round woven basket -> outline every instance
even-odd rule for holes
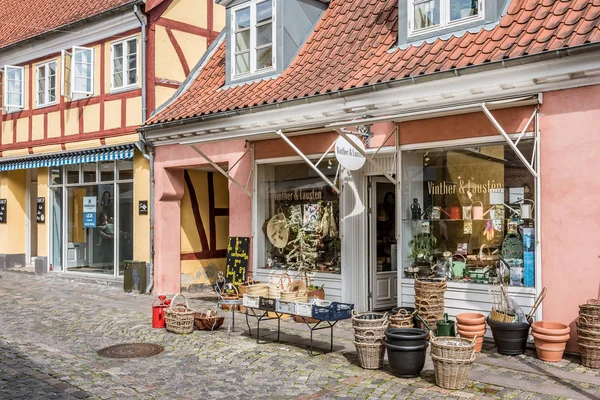
[[[364,336],[354,334],[355,341],[356,343],[360,343],[377,344],[377,343],[381,344],[386,341],[385,340],[385,335],[381,336]]]
[[[453,390],[460,389],[464,389],[468,383],[468,378],[471,368],[472,363],[475,359],[475,353],[469,359],[463,360],[457,360],[440,357],[433,354],[431,356],[433,361],[436,383],[440,387]]]
[[[580,314],[583,314],[589,316],[600,316],[600,301],[593,299],[595,300],[590,300],[585,304],[579,306],[580,310]]]
[[[194,324],[198,330],[215,330],[221,327],[224,321],[225,316],[216,316],[215,312],[209,309],[206,309],[201,311],[194,314]]]
[[[388,324],[387,324],[376,327],[354,327],[354,333],[355,335],[364,336],[370,336],[381,337],[385,336],[385,332],[388,327]]]
[[[354,342],[356,347],[361,367],[365,369],[378,369],[383,367],[383,362],[385,354],[385,346],[381,343],[376,343],[372,344],[368,343],[362,343]]]
[[[580,324],[584,324],[590,326],[596,326],[600,331],[600,315],[591,315],[583,313],[579,313],[579,322]]]
[[[165,310],[165,326],[167,331],[179,334],[188,334],[193,332],[194,326],[194,317],[195,311],[189,308],[187,300],[183,294],[180,293],[174,296],[168,309]],[[179,303],[175,303],[175,299],[180,295],[185,300],[185,304]]]
[[[581,352],[582,365],[589,368],[600,368],[600,346],[589,345],[585,344],[579,343],[579,345]]]
[[[469,360],[473,352],[476,343],[474,339],[469,339],[457,337],[433,337],[430,339],[431,349],[431,354],[445,359],[456,360]]]
[[[596,346],[600,347],[600,336],[589,336],[584,333],[589,331],[587,331],[578,329],[578,344],[581,345],[581,344],[591,346]]]
[[[363,313],[358,313],[353,310],[352,317],[352,325],[355,327],[380,327],[386,325],[388,318],[387,313],[382,314],[378,313],[369,312]]]
[[[247,290],[247,294],[250,295],[255,296],[268,297],[269,295],[269,288],[268,284],[261,283],[259,284],[248,285]]]

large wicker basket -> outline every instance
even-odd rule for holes
[[[580,343],[579,345],[581,352],[582,365],[589,368],[600,368],[600,346],[596,346]]]
[[[442,358],[456,360],[469,360],[473,352],[476,343],[475,338],[469,339],[457,337],[433,337],[430,339],[431,349],[431,354]]]
[[[378,328],[383,325],[387,325],[388,319],[387,313],[382,314],[378,313],[370,312],[362,313],[358,313],[354,310],[352,310],[352,323],[353,327],[365,328],[370,327],[374,327]]]
[[[458,389],[464,389],[468,383],[468,377],[471,369],[471,365],[475,358],[475,352],[469,360],[461,360],[449,359],[437,356],[433,354],[431,356],[433,361],[436,383],[440,387],[453,390]]]
[[[187,300],[183,294],[180,293],[174,296],[168,309],[165,310],[165,318],[166,330],[173,333],[182,334],[188,334],[193,332],[194,326],[194,317],[195,311],[189,308]],[[179,295],[185,300],[185,304],[174,302]]]
[[[372,343],[361,343],[354,341],[359,359],[360,364],[362,368],[367,369],[377,369],[382,368],[385,354],[385,347],[382,342]]]

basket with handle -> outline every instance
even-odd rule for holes
[[[301,298],[308,298],[308,289],[304,280],[300,279],[296,279],[290,283],[289,287],[285,290],[280,291],[280,297],[290,301],[289,296],[293,296]]]
[[[355,345],[358,355],[360,364],[362,368],[367,369],[378,369],[383,367],[383,363],[385,354],[385,347],[383,343],[384,342],[368,343],[354,341]]]
[[[276,274],[272,275],[269,284],[268,283],[269,289],[269,293],[268,297],[277,299],[281,297],[281,292],[287,291],[291,284],[291,277],[286,273],[281,274]]]
[[[225,316],[217,316],[215,311],[210,309],[206,308],[194,314],[194,324],[198,330],[215,330],[221,327],[224,321]]]
[[[468,383],[468,378],[471,368],[471,366],[476,357],[474,349],[469,359],[452,359],[441,357],[431,353],[431,356],[433,361],[436,384],[442,388],[454,390],[459,389],[464,389]]]
[[[446,359],[452,359],[463,360],[470,359],[476,344],[476,337],[469,339],[458,337],[448,337],[443,336],[439,337],[430,337],[431,350],[431,354]]]
[[[173,333],[182,334],[188,334],[193,332],[194,326],[194,317],[195,311],[189,308],[187,300],[183,294],[179,293],[174,296],[169,307],[165,311],[165,318],[166,330]],[[180,296],[184,299],[185,303],[176,303],[176,298]]]
[[[387,320],[388,316],[387,312],[383,314],[379,313],[371,312],[359,313],[355,311],[357,310],[352,310],[352,323],[354,327],[379,327]]]
[[[579,345],[581,352],[582,365],[589,368],[600,368],[600,346],[596,345],[587,344],[579,343]]]
[[[579,306],[580,310],[580,315],[584,315],[586,318],[589,317],[600,317],[600,301],[593,299],[592,300],[588,300],[588,302]]]
[[[221,293],[220,296],[222,300],[237,300],[241,297],[239,292],[236,286],[234,285],[230,285],[231,289],[232,287],[232,292],[228,293]],[[221,305],[221,309],[224,310],[229,310],[232,306],[235,310],[239,309],[239,305],[230,306],[232,305]]]

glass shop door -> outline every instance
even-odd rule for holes
[[[396,210],[395,185],[385,178],[374,177],[369,180],[369,209],[370,267],[370,301],[371,309],[376,310],[390,309],[397,305],[397,264],[396,221],[395,214]]]

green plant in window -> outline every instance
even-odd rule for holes
[[[307,230],[303,220],[301,207],[295,206],[290,209],[289,223],[294,239],[289,242],[288,246],[291,250],[286,255],[286,264],[288,270],[294,270],[305,273],[312,270],[315,267],[318,254],[317,248],[319,244],[319,239],[318,235],[311,231]]]
[[[437,244],[437,240],[433,234],[429,233],[420,233],[415,235],[409,243],[411,249],[411,253],[409,257],[413,260],[413,263],[418,264],[427,264],[432,265],[433,263],[434,250],[435,250]]]

